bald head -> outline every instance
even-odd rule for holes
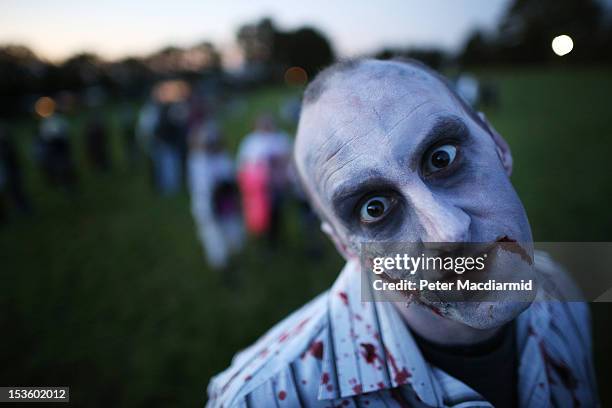
[[[345,149],[347,138],[341,137],[346,132],[349,139],[353,137],[361,143],[371,142],[375,144],[386,139],[381,133],[377,138],[376,132],[386,133],[404,122],[409,124],[407,117],[413,109],[418,119],[420,111],[430,110],[436,102],[444,102],[447,106],[451,106],[487,131],[487,126],[480,118],[449,86],[445,78],[421,63],[413,60],[399,60],[383,61],[367,60],[352,60],[335,64],[321,72],[307,88],[304,93],[303,106],[296,146],[296,158],[300,172],[306,182],[306,188],[310,192],[319,187],[323,187],[321,171],[334,167],[325,164],[326,158],[323,153],[336,152],[333,157],[345,155],[350,149]],[[454,124],[449,114],[449,120],[441,121],[437,126],[445,126],[450,129]],[[319,202],[315,194],[312,198],[320,212]],[[373,132],[369,135],[360,139],[359,134]],[[461,125],[455,121],[454,125]],[[317,180],[312,179],[313,174]]]
[[[410,75],[410,72],[415,73],[420,71],[423,74],[427,74],[436,78],[447,85],[446,79],[430,68],[417,60],[401,58],[403,59],[393,59],[389,61],[385,61],[366,59],[354,59],[342,61],[332,65],[320,72],[308,86],[305,91],[303,101],[305,106],[315,103],[324,92],[335,84],[333,78],[337,79],[348,74],[354,73],[368,69],[372,72],[374,70],[384,71],[386,75],[396,72],[403,76]],[[451,88],[447,88],[452,92]]]

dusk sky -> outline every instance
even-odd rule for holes
[[[374,51],[384,46],[438,46],[454,51],[464,42],[467,34],[476,27],[487,28],[493,27],[507,7],[508,0],[470,0],[460,1],[438,0],[396,0],[354,1],[311,0],[301,2],[260,0],[205,1],[199,0],[167,1],[158,0],[140,1],[112,0],[99,1],[59,0],[0,0],[0,43],[18,43],[27,45],[42,56],[54,60],[60,60],[76,52],[93,51],[108,59],[131,55],[143,55],[167,45],[189,46],[204,40],[213,41],[230,60],[236,48],[234,41],[236,29],[242,24],[270,15],[280,28],[294,28],[305,24],[317,27],[329,36],[336,51],[342,56],[352,56]]]

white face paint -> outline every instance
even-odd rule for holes
[[[297,167],[315,205],[335,232],[337,244],[349,254],[357,254],[361,243],[375,241],[456,243],[461,242],[493,242],[504,236],[521,243],[531,243],[532,237],[525,211],[511,183],[498,154],[499,147],[489,131],[469,112],[438,78],[418,67],[399,62],[366,60],[353,67],[330,75],[318,98],[304,106],[299,125],[295,152]],[[446,317],[474,327],[494,327],[515,318],[528,304],[507,302],[503,304],[445,304],[442,311]],[[530,247],[523,250],[530,256],[534,256]]]

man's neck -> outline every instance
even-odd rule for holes
[[[501,330],[501,327],[486,329],[477,329],[441,316],[429,308],[420,304],[414,303],[407,306],[406,304],[397,302],[394,305],[410,329],[414,331],[416,334],[432,343],[447,346],[476,344],[487,340],[491,338]]]

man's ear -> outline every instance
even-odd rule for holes
[[[348,247],[344,244],[336,232],[333,228],[326,220],[321,223],[321,230],[330,238],[337,250],[346,261],[348,261],[356,256],[356,255],[352,253]]]
[[[486,117],[483,112],[478,112],[479,117],[481,118],[484,125],[487,131],[488,131],[496,145],[496,149],[497,153],[508,176],[512,174],[513,165],[513,161],[511,151],[509,146],[503,138],[493,127],[488,121]]]

